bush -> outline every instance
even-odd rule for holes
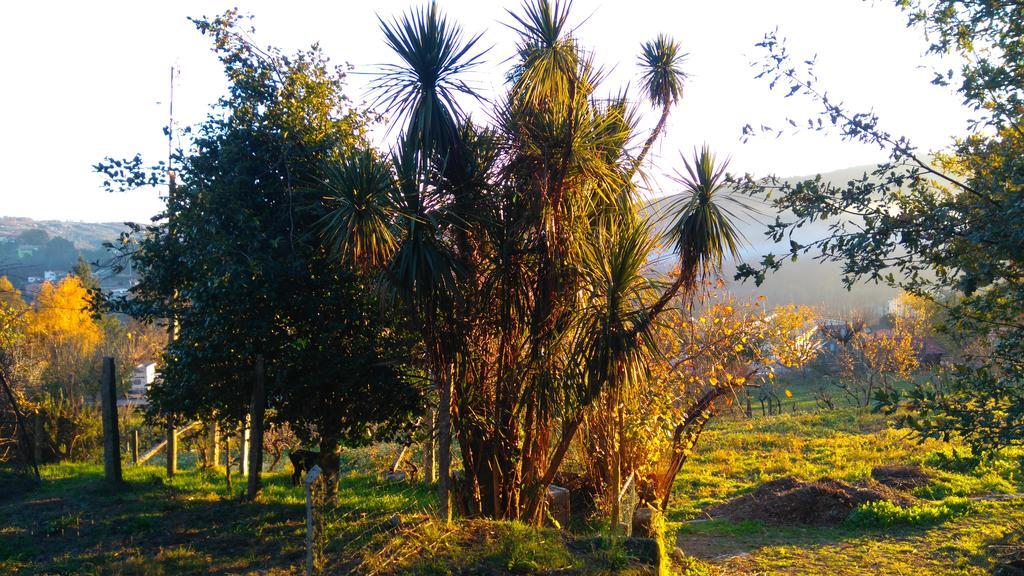
[[[932,468],[949,472],[960,473],[969,473],[973,471],[980,465],[981,461],[980,457],[972,455],[968,452],[962,453],[955,448],[948,453],[945,451],[936,451],[929,454],[924,460],[924,464]]]
[[[901,525],[914,526],[929,525],[938,523],[967,514],[971,508],[971,501],[961,498],[951,498],[939,503],[903,507],[885,500],[879,500],[865,504],[851,512],[845,521],[848,525],[861,528],[881,528]]]
[[[99,406],[87,403],[80,399],[73,399],[60,395],[45,394],[37,401],[37,410],[33,417],[40,420],[39,427],[33,429],[41,432],[40,437],[34,441],[40,444],[39,451],[43,463],[66,461],[99,461],[102,448],[102,422]]]

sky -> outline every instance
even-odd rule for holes
[[[201,122],[227,84],[208,43],[186,18],[220,13],[233,6],[254,16],[255,42],[292,52],[318,41],[332,61],[352,64],[347,93],[356,101],[368,101],[367,84],[378,64],[395,62],[381,35],[377,17],[392,18],[424,0],[227,2],[186,0],[162,1],[16,2],[5,4],[0,22],[0,127],[0,215],[79,221],[146,221],[161,208],[158,190],[145,189],[119,194],[105,192],[91,166],[106,156],[129,157],[138,152],[151,163],[167,157],[167,141],[161,130],[167,124],[171,66],[177,70],[174,85],[175,125],[179,128]],[[688,55],[684,65],[688,77],[683,100],[670,116],[665,136],[653,150],[655,195],[675,192],[670,174],[682,165],[680,156],[707,142],[718,155],[731,157],[731,172],[789,176],[810,174],[877,162],[885,157],[877,147],[841,142],[837,136],[813,133],[740,140],[743,125],[782,124],[787,116],[806,117],[814,110],[811,102],[772,91],[751,65],[762,54],[755,44],[773,28],[789,40],[790,52],[801,59],[816,55],[819,83],[856,110],[875,110],[888,132],[909,136],[921,150],[938,150],[964,129],[966,114],[953,94],[929,83],[933,61],[923,58],[926,43],[921,31],[905,28],[905,17],[888,2],[853,0],[577,0],[572,4],[576,35],[609,73],[605,93],[640,84],[636,60],[641,43],[665,32],[679,41]],[[483,32],[481,46],[490,48],[485,65],[469,78],[485,96],[500,94],[515,39],[507,9],[519,8],[519,0],[499,2],[440,0],[441,7],[469,33]],[[659,112],[641,104],[645,129],[654,126]],[[393,135],[379,129],[376,138],[386,147]]]

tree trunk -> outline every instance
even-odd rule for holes
[[[255,362],[255,377],[249,413],[251,429],[249,443],[249,473],[247,481],[247,499],[251,501],[255,500],[259,494],[262,468],[264,422],[266,403],[264,360],[263,355],[257,355]]]
[[[624,457],[624,439],[623,430],[624,420],[621,393],[621,388],[616,385],[614,395],[616,403],[615,410],[616,417],[614,438],[617,444],[615,448],[613,467],[612,487],[613,485],[612,502],[613,511],[612,518],[612,528],[613,532],[618,531],[618,524],[621,517],[620,489],[622,484],[622,469]]]
[[[522,518],[524,522],[539,525],[542,519],[541,512],[543,508],[546,490],[551,483],[567,452],[572,440],[580,426],[583,416],[582,409],[574,418],[563,426],[562,435],[551,456],[543,475],[527,489],[523,503],[523,511]]]
[[[629,173],[630,179],[635,175],[657,138],[664,128],[670,111],[670,105],[664,105],[659,121],[654,129],[645,142],[643,147],[640,153],[634,161]]]
[[[438,428],[437,432],[438,444],[438,484],[439,514],[444,522],[450,522],[452,518],[451,503],[451,488],[450,481],[452,428],[451,423],[452,397],[452,375],[449,369],[441,379],[441,385],[438,410]]]
[[[231,447],[230,443],[231,435],[226,433],[224,440],[225,462],[226,460],[225,472],[226,486],[229,498],[233,497],[232,476],[231,472],[232,468],[231,455]]]
[[[321,438],[319,464],[324,485],[325,502],[332,503],[336,500],[337,495],[338,477],[340,467],[339,438],[332,436],[325,436]]]

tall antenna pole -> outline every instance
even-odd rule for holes
[[[173,166],[174,104],[173,106],[175,69],[172,65],[170,73],[169,121],[167,130],[168,140],[168,198],[167,202],[168,238],[172,251],[175,237],[174,218],[176,183],[176,176]],[[166,473],[169,478],[174,476],[177,471],[177,436],[173,418],[169,418],[168,423],[166,441]],[[167,341],[168,348],[173,344],[176,332],[175,320],[172,309],[168,316]],[[173,308],[175,295],[172,295],[169,307]]]

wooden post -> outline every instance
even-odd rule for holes
[[[167,426],[166,433],[167,438],[166,443],[167,454],[166,463],[166,470],[168,478],[172,478],[177,472],[177,465],[178,447],[176,430],[173,424]]]
[[[139,432],[137,428],[133,430],[133,434],[131,443],[131,447],[132,461],[133,465],[138,465],[139,461],[139,445],[140,447]]]
[[[104,357],[102,366],[101,387],[102,423],[104,439],[104,468],[105,478],[108,483],[115,484],[122,484],[122,479],[119,430],[118,430],[115,376],[115,368],[114,357]]]
[[[306,575],[311,576],[318,571],[317,560],[315,550],[317,536],[314,532],[315,528],[313,513],[312,486],[321,474],[321,469],[318,465],[314,465],[309,471],[304,479],[304,484],[306,500],[306,509],[307,513],[306,522],[306,545],[307,549],[306,566]]]
[[[219,426],[216,420],[210,420],[207,425],[208,431],[208,442],[209,464],[211,467],[215,467],[219,465]]]
[[[42,462],[43,429],[43,422],[42,413],[37,410],[34,415],[33,452],[33,460],[37,463]]]
[[[265,395],[265,383],[264,360],[263,355],[257,355],[254,368],[254,384],[250,406],[250,425],[251,433],[249,449],[250,453],[248,458],[250,466],[247,485],[247,500],[255,500],[259,492],[262,467],[263,441],[263,430],[266,400]]]
[[[232,497],[233,492],[231,470],[232,466],[231,455],[231,446],[230,442],[231,438],[231,434],[225,434],[225,461],[226,487],[228,492],[229,498]]]
[[[247,477],[249,473],[249,458],[250,430],[247,422],[243,426],[240,434],[239,449],[239,469],[240,475]]]

